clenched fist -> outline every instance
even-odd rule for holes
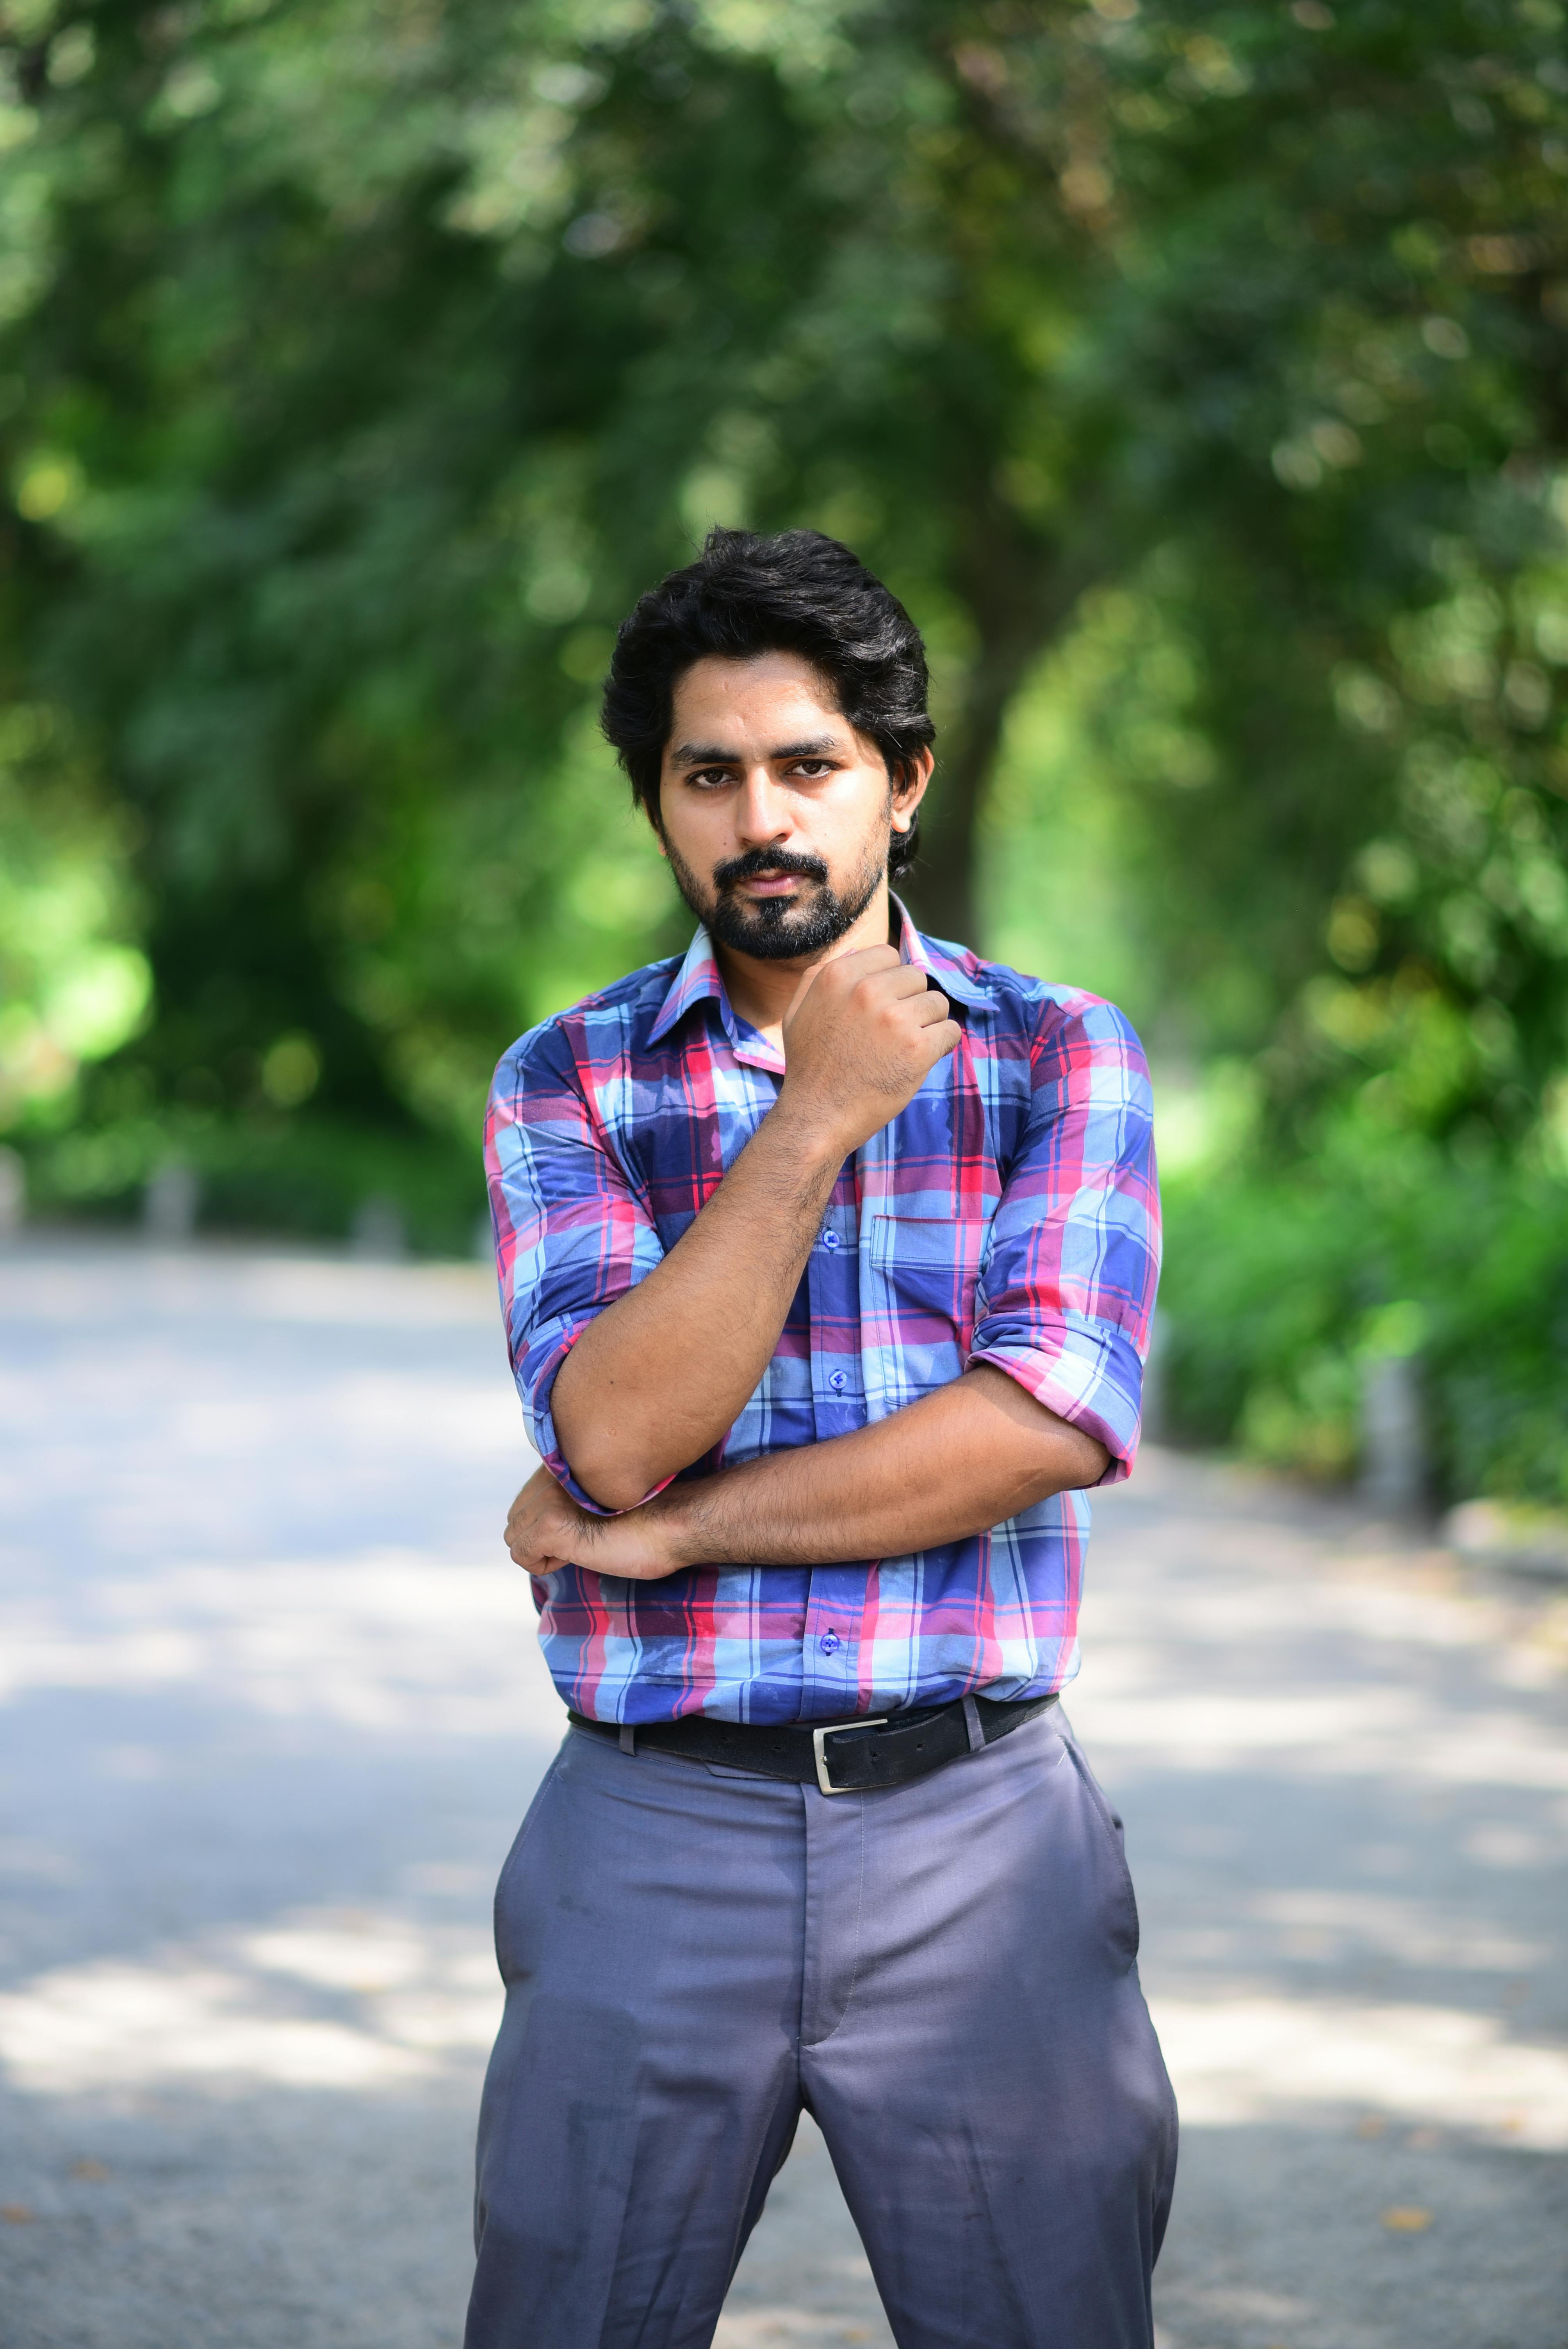
[[[928,988],[924,970],[903,963],[891,945],[877,945],[816,966],[805,974],[781,1024],[787,1070],[779,1108],[829,1136],[841,1160],[891,1121],[911,1100],[935,1064],[957,1046],[961,1032],[943,995]]]

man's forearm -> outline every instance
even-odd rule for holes
[[[843,1159],[831,1140],[779,1107],[769,1112],[704,1208],[663,1263],[587,1327],[557,1375],[552,1403],[558,1439],[579,1483],[606,1508],[633,1507],[652,1488],[711,1449],[732,1425],[770,1361]]]
[[[571,1565],[628,1579],[658,1579],[690,1565],[814,1565],[893,1556],[965,1538],[1004,1522],[1052,1493],[1096,1484],[1109,1458],[1100,1443],[1050,1413],[998,1369],[984,1364],[882,1422],[846,1435],[780,1452],[680,1485],[614,1518],[596,1517],[578,1508],[544,1468],[536,1473],[511,1505],[507,1546],[516,1563],[536,1576]]]
[[[669,1490],[644,1511],[654,1547],[667,1551],[670,1568],[692,1564],[820,1564],[901,1554],[968,1537],[1003,1522],[1055,1492],[1093,1485],[1104,1474],[1109,1455],[1096,1440],[1042,1408],[1004,1372],[982,1365],[947,1387],[872,1426],[816,1444],[779,1452]]]

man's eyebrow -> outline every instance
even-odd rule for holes
[[[679,768],[709,765],[738,766],[744,763],[744,754],[735,750],[711,745],[685,743],[675,747],[671,754],[673,763]],[[774,747],[768,755],[771,761],[819,757],[841,751],[842,744],[831,736]]]
[[[671,754],[673,763],[679,766],[729,765],[741,763],[741,753],[717,746],[686,743],[675,747]]]

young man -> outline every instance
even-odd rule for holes
[[[1175,2106],[1136,1976],[1137,1919],[1119,1832],[1056,1702],[1077,1666],[1075,1627],[1092,1486],[1124,1477],[1133,1458],[1159,1237],[1147,1075],[1138,1041],[1115,1009],[919,935],[887,885],[910,860],[933,760],[923,646],[905,611],[844,547],[809,531],[768,539],[725,531],[640,602],[618,635],[603,719],[699,928],[684,959],[655,963],[529,1033],[500,1062],[488,1155],[511,1352],[541,1468],[512,1505],[507,1545],[533,1582],[545,1654],[573,1723],[506,1862],[496,1900],[506,2005],[479,2124],[478,2251],[468,2349],[702,2349],[804,2105],[822,2127],[901,2349],[1150,2349],[1150,2280],[1172,2189]]]

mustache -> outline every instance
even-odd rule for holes
[[[762,875],[788,874],[827,885],[830,872],[825,861],[814,856],[785,851],[758,848],[719,864],[714,870],[714,883],[720,892]]]

